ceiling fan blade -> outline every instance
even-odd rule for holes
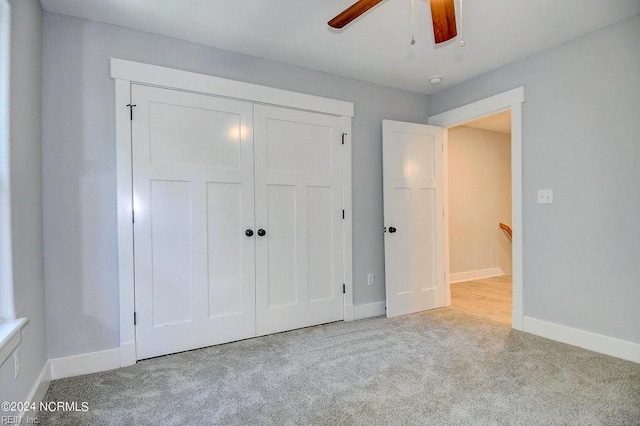
[[[454,0],[430,0],[434,34],[435,42],[437,44],[447,41],[453,38],[457,35]]]
[[[328,22],[328,25],[334,28],[342,28],[358,17],[366,12],[384,0],[360,0],[348,8]]]

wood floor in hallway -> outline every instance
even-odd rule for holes
[[[512,321],[512,277],[507,275],[498,277],[455,283],[451,284],[451,289],[452,303],[450,308],[461,312],[488,319],[504,324],[511,325]]]

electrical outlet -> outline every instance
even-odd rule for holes
[[[553,190],[551,189],[547,189],[543,190],[538,190],[537,197],[537,203],[540,204],[553,204]]]
[[[13,352],[14,372],[14,378],[17,378],[20,372],[20,354],[19,349],[16,349],[14,353]]]
[[[370,286],[371,286],[375,285],[375,276],[373,273],[369,273],[367,277],[367,285]]]

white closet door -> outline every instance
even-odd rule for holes
[[[385,240],[385,264],[387,316],[392,317],[441,307],[445,305],[443,225],[443,129],[438,127],[411,123],[383,120],[383,173]]]
[[[265,231],[265,235],[256,237],[256,300],[257,334],[260,335],[344,319],[343,313],[342,214],[343,205],[342,172],[342,123],[339,117],[259,105],[254,108],[256,180],[256,229]]]
[[[137,358],[141,359],[255,336],[255,237],[245,237],[245,229],[254,229],[252,104],[248,103],[177,91],[132,85],[132,103],[136,105],[132,123],[133,172],[135,223],[135,289]]]

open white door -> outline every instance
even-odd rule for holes
[[[445,306],[444,260],[443,150],[443,129],[435,126],[383,120],[383,158],[386,294],[387,318],[441,307]]]

